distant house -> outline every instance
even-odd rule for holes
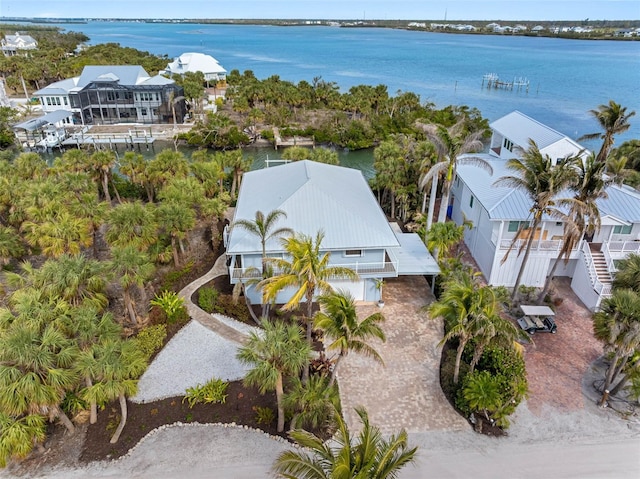
[[[458,225],[468,219],[474,224],[470,230],[465,230],[465,242],[489,284],[511,287],[514,283],[524,256],[519,253],[530,232],[527,228],[531,219],[531,200],[520,190],[493,184],[501,177],[514,174],[506,168],[506,160],[518,157],[529,147],[529,138],[535,141],[543,154],[557,161],[571,155],[585,156],[589,154],[582,146],[560,133],[515,110],[490,125],[493,131],[489,153],[481,156],[493,167],[493,174],[470,166],[459,166],[452,188],[451,217]],[[573,250],[567,263],[561,262],[554,275],[569,277],[574,291],[588,308],[597,309],[602,299],[610,295],[612,278],[616,270],[616,262],[631,253],[640,253],[640,193],[628,187],[610,186],[607,190],[608,198],[597,200],[601,218],[601,230],[592,238],[584,239]],[[565,224],[555,218],[545,216],[540,227],[534,233],[534,244],[524,272],[522,285],[542,287],[562,245]]]
[[[37,49],[37,41],[29,35],[21,34],[17,32],[15,35],[7,35],[0,41],[3,54],[6,56],[14,56],[27,53],[29,51]]]
[[[532,28],[532,32],[534,32],[538,33],[543,31],[547,29],[544,26],[540,25],[536,25],[536,26]]]
[[[429,253],[418,235],[414,233],[402,233],[395,223],[388,222],[361,172],[356,170],[306,160],[244,173],[233,221],[243,219],[252,221],[258,209],[266,214],[275,209],[283,210],[288,216],[279,220],[275,227],[287,226],[296,232],[314,236],[322,229],[325,235],[320,250],[330,254],[330,264],[349,268],[358,273],[360,279],[353,281],[335,278],[329,281],[333,287],[350,291],[356,300],[377,301],[380,297],[380,291],[376,286],[376,280],[404,275],[426,275],[432,278],[439,273],[438,265]],[[246,282],[260,276],[261,260],[261,245],[259,239],[242,228],[233,228],[224,235],[231,283]],[[285,252],[279,239],[271,239],[266,246],[268,256],[282,258]],[[247,295],[253,304],[261,302],[261,293],[251,284],[247,289]],[[284,290],[277,299],[277,303],[284,303],[290,299],[292,291]]]
[[[111,124],[125,122],[148,123],[167,123],[183,121],[186,109],[183,98],[183,90],[172,80],[159,75],[151,77],[141,66],[85,66],[80,76],[53,83],[33,94],[39,98],[44,112],[50,112],[58,110],[67,110],[73,113],[73,122],[77,124]]]
[[[166,69],[159,73],[170,76],[177,75],[183,75],[188,72],[203,72],[205,81],[210,82],[226,81],[226,71],[218,62],[214,57],[200,53],[184,53],[178,57],[172,62],[167,65]]]

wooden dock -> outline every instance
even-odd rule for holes
[[[485,84],[488,89],[495,89],[514,90],[514,88],[518,91],[525,90],[528,94],[530,83],[528,79],[524,77],[517,77],[510,81],[501,80],[499,76],[495,73],[488,73],[483,76],[482,85],[484,88]]]
[[[125,149],[134,150],[137,145],[139,151],[144,144],[147,150],[152,149],[157,138],[151,135],[151,131],[134,129],[126,132],[102,133],[91,133],[90,130],[83,130],[70,136],[62,142],[62,146],[74,147],[92,146],[97,150],[105,149],[116,150],[120,146],[125,146]]]
[[[276,150],[280,147],[297,146],[303,147],[308,146],[315,147],[315,142],[312,138],[295,136],[283,139],[277,127],[273,127],[274,139],[274,146]]]

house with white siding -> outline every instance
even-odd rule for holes
[[[287,227],[298,233],[314,237],[319,230],[325,232],[320,253],[330,253],[329,264],[350,268],[358,274],[358,280],[352,281],[336,278],[329,280],[333,287],[350,291],[356,300],[375,301],[380,300],[380,291],[376,286],[379,279],[392,278],[401,275],[425,275],[432,278],[441,271],[417,234],[401,232],[396,223],[389,223],[362,173],[358,170],[304,160],[244,173],[233,221],[242,219],[253,221],[258,210],[266,214],[277,209],[284,211],[288,217],[279,219],[274,228]],[[224,239],[231,283],[248,282],[261,276],[262,249],[260,239],[241,228],[233,228],[225,231]],[[266,247],[268,256],[282,258],[285,254],[281,239],[274,238],[268,241]],[[263,295],[252,285],[247,285],[246,292],[252,303],[260,303]],[[294,290],[284,290],[277,299],[276,303],[286,303]]]
[[[168,64],[166,68],[159,73],[169,76],[178,75],[182,76],[189,72],[195,73],[199,72],[203,73],[205,81],[214,83],[226,80],[226,71],[219,63],[216,59],[211,56],[200,53],[188,52],[190,53],[183,53],[172,62]]]
[[[16,32],[15,35],[6,35],[0,42],[3,54],[8,57],[10,56],[23,55],[27,54],[30,51],[37,49],[37,41],[32,36]]]
[[[472,229],[465,230],[465,242],[489,284],[510,287],[514,285],[523,257],[522,249],[530,230],[525,228],[531,221],[531,201],[523,192],[509,187],[493,185],[500,177],[513,174],[506,167],[507,160],[521,155],[529,147],[529,139],[533,139],[542,153],[557,161],[569,156],[584,156],[590,153],[570,138],[517,111],[497,120],[490,125],[493,131],[489,152],[481,156],[491,164],[493,173],[471,166],[459,166],[452,188],[451,217],[459,225],[466,219],[473,223]],[[590,309],[597,309],[602,298],[610,294],[612,277],[615,273],[617,261],[632,253],[640,253],[640,194],[631,187],[611,185],[607,189],[607,198],[597,200],[601,218],[601,229],[590,239],[583,239],[571,253],[569,261],[560,263],[554,275],[570,277],[573,290]],[[535,240],[523,276],[522,285],[542,287],[562,245],[564,224],[546,215],[534,236]]]

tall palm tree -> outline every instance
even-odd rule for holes
[[[594,336],[603,343],[605,354],[612,354],[603,385],[603,394],[600,404],[605,405],[612,386],[624,369],[632,355],[640,348],[640,294],[630,289],[614,289],[612,296],[603,300],[600,310],[593,315]]]
[[[297,375],[307,366],[311,352],[309,344],[305,342],[298,327],[291,324],[287,325],[281,321],[271,322],[263,319],[262,325],[263,331],[259,334],[253,331],[244,345],[238,349],[237,358],[243,363],[253,367],[244,378],[245,385],[257,386],[262,394],[268,391],[274,390],[276,395],[278,414],[277,431],[281,433],[284,429],[285,416],[283,399],[284,393],[284,381],[286,377]]]
[[[594,154],[583,160],[579,157],[575,158],[574,163],[577,173],[576,182],[573,187],[574,193],[572,200],[568,204],[569,210],[565,218],[564,234],[562,247],[548,275],[544,286],[538,298],[538,303],[542,303],[548,292],[556,269],[562,258],[568,262],[572,249],[587,235],[592,236],[600,230],[600,213],[596,200],[608,197],[605,188],[611,182],[604,177],[605,163],[596,161]]]
[[[360,321],[358,320],[354,298],[349,292],[340,290],[333,293],[319,297],[318,302],[323,310],[316,314],[314,323],[316,327],[324,331],[325,335],[331,339],[331,343],[327,346],[327,350],[338,350],[338,355],[329,382],[329,386],[333,386],[340,362],[352,351],[368,356],[383,364],[382,356],[367,342],[373,338],[377,338],[385,342],[386,338],[380,325],[384,320],[383,314],[377,312]]]
[[[165,201],[157,207],[157,212],[158,223],[164,231],[170,235],[172,254],[175,268],[180,266],[180,254],[185,252],[184,241],[187,237],[188,232],[195,226],[196,220],[194,210],[186,204],[182,202],[172,201]]]
[[[266,244],[269,240],[285,236],[293,235],[293,229],[286,227],[280,227],[276,228],[276,225],[281,218],[286,219],[287,215],[284,211],[278,209],[270,211],[266,216],[262,211],[256,211],[254,220],[240,219],[234,222],[230,228],[240,228],[246,231],[260,240],[262,257],[262,269],[261,276],[263,280],[270,276],[267,260]],[[262,308],[262,316],[267,317],[269,313],[269,301],[263,301]]]
[[[562,216],[556,207],[567,202],[555,197],[561,192],[575,182],[576,176],[572,160],[563,161],[554,166],[551,158],[547,155],[543,155],[534,141],[530,139],[530,146],[524,153],[522,159],[512,159],[507,162],[507,168],[513,172],[513,176],[508,175],[500,178],[493,184],[497,186],[506,186],[518,189],[528,196],[532,203],[530,210],[532,217],[523,258],[513,289],[512,300],[517,298],[519,288],[535,237],[535,233],[542,222],[544,216],[560,217]],[[502,261],[505,261],[510,251],[509,250]]]
[[[487,161],[477,157],[471,157],[459,158],[460,155],[478,152],[483,148],[482,138],[484,131],[480,130],[465,134],[466,119],[465,116],[453,125],[447,128],[441,125],[429,124],[419,124],[429,140],[433,143],[439,160],[422,178],[419,186],[424,189],[428,183],[432,181],[437,182],[440,176],[444,176],[442,188],[442,195],[438,218],[438,222],[445,222],[452,183],[456,174],[457,165],[471,165],[480,167],[492,173],[492,167]],[[429,211],[433,211],[432,202],[435,202],[435,194],[430,199]],[[427,217],[427,231],[431,225],[432,217]]]
[[[140,202],[133,202],[131,203],[124,203],[115,207],[109,212],[107,220],[108,228],[105,237],[110,246],[125,246],[131,244],[135,245],[139,250],[144,251],[152,244],[157,241],[157,224],[155,218],[153,205],[149,206],[145,206]]]
[[[283,310],[292,310],[298,307],[302,301],[306,300],[306,335],[307,341],[311,346],[312,340],[313,299],[318,293],[325,294],[332,292],[333,288],[329,282],[329,278],[343,278],[355,280],[359,277],[354,271],[346,267],[329,265],[330,257],[330,252],[321,253],[321,244],[325,234],[320,230],[314,238],[301,234],[288,238],[281,239],[285,252],[291,259],[268,258],[268,262],[281,272],[260,282],[258,286],[262,288],[267,301],[275,300],[279,292],[286,288],[297,288],[287,303],[283,306]],[[308,378],[308,368],[305,368],[303,379],[305,383]]]
[[[303,430],[292,431],[290,435],[303,449],[285,451],[278,456],[273,468],[275,473],[291,479],[329,479],[333,478],[356,479],[390,479],[397,478],[400,470],[414,460],[417,448],[409,448],[407,432],[404,430],[385,439],[378,428],[370,424],[366,410],[362,408],[355,408],[362,424],[362,431],[354,438],[344,420],[337,412],[335,416],[338,428],[332,441],[327,441],[313,434]]]
[[[60,406],[67,392],[75,387],[78,377],[73,367],[78,354],[78,347],[63,334],[55,324],[51,323],[44,325],[26,321],[16,320],[1,331],[0,338],[0,410],[12,416],[36,414],[59,419],[71,433],[76,429]]]
[[[39,247],[44,255],[56,258],[66,254],[79,254],[83,248],[89,247],[93,243],[92,225],[89,219],[75,217],[67,211],[63,210],[40,222],[25,221],[21,228],[25,233],[25,239],[30,245]]]
[[[458,344],[455,361],[453,380],[454,384],[458,384],[462,355],[466,346],[474,337],[483,332],[483,327],[497,315],[497,305],[494,290],[488,286],[478,286],[470,274],[462,274],[446,283],[444,291],[439,300],[428,306],[427,310],[432,318],[442,317],[445,321],[445,335],[439,344],[442,345],[454,338],[458,340]]]
[[[599,105],[598,108],[589,112],[597,121],[603,131],[601,132],[584,135],[577,141],[600,139],[603,141],[602,145],[596,157],[597,161],[605,163],[612,147],[614,143],[614,136],[627,131],[630,127],[629,119],[635,115],[635,111],[627,112],[627,108],[622,106],[611,99],[607,105]]]
[[[132,288],[137,287],[141,294],[141,298],[144,302],[146,298],[144,290],[144,285],[152,276],[155,270],[155,267],[146,252],[141,252],[133,245],[113,248],[111,252],[112,258],[109,265],[112,272],[118,280],[123,290],[123,296],[124,304],[130,320],[133,324],[137,324],[137,313],[132,298]]]
[[[426,230],[426,241],[428,249],[432,252],[434,258],[437,262],[440,253],[443,253],[444,259],[448,258],[452,247],[464,239],[464,233],[465,225],[458,226],[455,222],[449,221],[450,222],[437,223]],[[470,227],[470,224],[466,225]]]
[[[32,264],[26,263],[22,264],[23,275],[7,272],[6,276],[11,285],[23,287],[40,292],[46,298],[53,300],[61,299],[71,306],[78,306],[82,304],[90,304],[101,310],[105,308],[108,302],[105,292],[106,288],[106,281],[107,265],[99,261],[88,259],[82,255],[64,255],[59,258],[47,260],[39,269],[34,268]]]

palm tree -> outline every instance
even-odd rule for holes
[[[112,258],[109,264],[112,272],[118,280],[123,289],[123,296],[124,304],[130,320],[133,324],[137,324],[137,316],[135,307],[132,298],[132,287],[137,287],[141,294],[141,298],[144,302],[146,298],[144,287],[145,282],[149,280],[155,271],[155,266],[150,260],[147,253],[141,252],[133,245],[113,248],[111,252]]]
[[[451,248],[464,239],[464,231],[465,225],[458,226],[455,222],[449,221],[448,222],[436,223],[426,230],[426,239],[427,246],[432,253],[435,260],[438,260],[439,253],[443,252],[443,258],[445,259],[449,257]],[[470,223],[466,225],[470,228]]]
[[[180,266],[180,254],[185,252],[184,242],[188,233],[195,225],[196,221],[195,214],[192,208],[182,202],[170,201],[164,201],[157,209],[157,214],[158,222],[162,229],[169,234],[171,241],[171,246],[174,265],[176,268]]]
[[[126,424],[128,410],[126,398],[134,395],[137,391],[138,378],[147,367],[147,361],[144,354],[133,340],[124,340],[117,338],[102,341],[89,350],[81,354],[81,362],[92,375],[94,379],[93,384],[83,390],[83,397],[92,402],[103,403],[117,399],[120,405],[121,415],[119,424],[110,440],[112,444],[117,442]]]
[[[534,240],[536,232],[542,221],[544,216],[562,217],[556,206],[565,203],[566,201],[556,199],[556,195],[574,183],[576,176],[571,159],[561,162],[555,167],[551,158],[547,155],[543,155],[534,141],[530,139],[530,147],[525,151],[522,159],[512,159],[507,162],[507,168],[513,172],[515,176],[504,176],[494,182],[494,186],[506,186],[518,189],[527,195],[532,203],[531,211],[532,217],[523,258],[513,289],[512,300],[516,299],[518,291]],[[510,251],[509,250],[502,261],[505,261]]]
[[[383,360],[377,351],[368,344],[369,340],[375,337],[385,342],[386,338],[380,325],[384,320],[383,314],[377,312],[358,322],[354,298],[349,292],[338,290],[340,291],[318,297],[318,301],[323,310],[316,314],[314,323],[317,328],[322,329],[327,337],[331,338],[332,342],[327,346],[327,350],[338,350],[338,355],[328,385],[332,386],[335,380],[339,364],[351,350],[370,357],[383,364]]]
[[[149,246],[157,241],[157,227],[152,206],[146,206],[139,202],[124,203],[117,206],[109,212],[107,221],[108,227],[105,237],[110,246],[124,246],[132,244],[142,251],[145,251]]]
[[[268,258],[268,262],[281,272],[274,276],[265,279],[257,285],[263,289],[267,301],[275,300],[279,292],[286,288],[296,288],[295,292],[283,307],[284,310],[292,310],[298,307],[304,298],[306,302],[306,312],[305,321],[307,326],[306,333],[307,342],[311,345],[312,341],[312,331],[313,299],[318,293],[325,294],[332,292],[333,288],[329,282],[329,278],[343,278],[355,280],[359,277],[354,271],[346,267],[329,265],[330,257],[330,252],[321,253],[320,248],[325,234],[320,230],[314,238],[302,234],[287,238],[281,239],[285,252],[291,259]],[[308,368],[305,369],[303,378],[305,382],[308,378]]]
[[[605,377],[603,388],[603,395],[599,405],[605,405],[613,384],[622,372],[632,356],[640,347],[640,295],[635,291],[628,289],[614,289],[612,296],[603,300],[600,310],[593,315],[594,336],[603,343],[605,354],[612,354]]]
[[[90,304],[101,310],[105,308],[108,302],[105,292],[106,288],[106,278],[107,266],[100,261],[88,259],[82,255],[64,255],[59,258],[47,260],[38,270],[29,263],[22,264],[23,276],[13,273],[6,272],[7,280],[14,286],[28,286],[31,291],[35,290],[43,294],[45,298],[52,300],[60,299],[72,306],[78,306],[82,304]]]
[[[548,275],[544,286],[538,298],[538,303],[542,303],[548,292],[556,269],[561,259],[564,258],[565,262],[569,260],[571,252],[580,241],[587,235],[592,236],[600,230],[600,213],[596,201],[608,197],[605,188],[611,182],[604,177],[605,163],[597,162],[594,155],[591,155],[583,161],[579,157],[575,159],[574,163],[577,173],[577,180],[573,188],[575,193],[569,204],[569,211],[566,216],[562,247]]]
[[[271,211],[265,216],[262,211],[256,211],[255,216],[255,220],[240,219],[235,221],[231,226],[232,229],[238,227],[246,231],[260,240],[262,253],[262,279],[267,279],[270,275],[267,260],[266,243],[272,239],[284,236],[293,235],[293,230],[287,227],[275,227],[281,217],[286,219],[287,215],[284,211],[277,209]],[[262,308],[262,316],[267,317],[269,313],[269,301],[263,301]]]
[[[0,224],[0,265],[7,265],[11,258],[15,258],[21,256],[24,252],[25,249],[17,232],[12,228],[8,226],[4,226]]]
[[[116,155],[111,151],[96,151],[91,156],[89,160],[93,171],[98,174],[105,201],[110,204],[111,202],[111,196],[109,190],[109,183],[111,179],[112,169],[116,162]],[[117,191],[114,187],[114,190],[117,195]]]
[[[621,289],[631,289],[639,293],[640,293],[640,255],[636,254],[631,254],[617,264],[617,271],[614,278],[613,284],[614,288]]]
[[[463,392],[463,396],[467,401],[471,409],[475,412],[481,411],[487,420],[490,421],[490,414],[498,410],[502,404],[502,398],[500,392],[501,385],[498,377],[494,376],[488,371],[481,371],[468,375]]]
[[[63,334],[55,324],[51,323],[44,325],[15,319],[8,327],[3,329],[0,335],[0,410],[9,415],[16,417],[23,415],[37,414],[60,420],[70,432],[74,432],[75,428],[60,406],[67,392],[75,387],[78,378],[73,366],[78,354],[78,347]]]
[[[88,219],[75,217],[67,211],[61,211],[41,222],[25,221],[21,229],[25,231],[25,238],[30,245],[39,247],[44,255],[56,258],[66,254],[79,254],[83,247],[88,247],[93,243],[92,224]]]
[[[378,428],[370,424],[366,410],[362,408],[355,408],[362,424],[362,429],[355,439],[351,434],[343,418],[337,413],[335,414],[338,429],[331,441],[325,442],[322,438],[303,430],[292,431],[289,436],[298,443],[302,449],[285,451],[278,456],[273,468],[275,473],[291,479],[328,479],[333,478],[356,479],[390,479],[397,478],[400,470],[414,460],[417,448],[409,448],[407,432],[403,430],[398,434],[385,439]]]
[[[456,278],[446,282],[444,291],[439,300],[428,306],[427,310],[432,318],[441,317],[445,319],[445,335],[438,345],[443,345],[454,338],[458,340],[458,344],[455,361],[453,380],[454,384],[458,384],[462,355],[466,346],[470,340],[483,331],[482,327],[490,320],[497,315],[497,305],[494,290],[488,286],[478,286],[469,274],[463,274]]]
[[[471,157],[459,158],[460,155],[478,152],[483,148],[482,138],[484,130],[465,133],[466,119],[465,116],[453,125],[447,128],[441,125],[429,124],[419,124],[429,140],[434,144],[439,161],[423,177],[420,182],[420,187],[424,189],[430,181],[437,182],[439,177],[443,175],[442,195],[438,218],[437,222],[445,222],[451,187],[456,174],[457,165],[471,165],[480,167],[492,173],[492,167],[487,161],[477,157]],[[430,197],[429,211],[433,213],[433,205],[435,201],[435,194]],[[427,230],[431,227],[432,215],[427,218]]]
[[[597,121],[603,132],[588,134],[581,137],[577,141],[588,140],[602,139],[603,143],[596,157],[597,161],[605,163],[612,147],[614,143],[614,136],[627,131],[630,127],[629,119],[635,115],[635,111],[627,112],[627,108],[610,100],[608,105],[599,105],[598,108],[589,112]]]
[[[277,432],[283,432],[285,419],[283,398],[284,392],[284,378],[290,376],[296,376],[307,366],[311,352],[309,344],[304,341],[299,328],[295,325],[286,325],[282,321],[270,322],[263,319],[261,335],[252,331],[246,343],[238,349],[237,357],[243,363],[254,367],[246,375],[244,381],[246,385],[258,387],[261,394],[275,389],[278,411]]]
[[[34,445],[44,442],[46,435],[46,423],[44,418],[40,415],[34,414],[15,416],[6,414],[0,411],[0,468],[5,468],[10,458],[24,459],[32,450]]]
[[[284,397],[284,402],[285,410],[294,412],[291,421],[291,429],[304,428],[309,428],[316,430],[331,423],[333,419],[334,413],[339,404],[339,396],[337,387],[329,385],[328,377],[318,374],[310,376],[306,385],[297,377],[291,378],[290,383],[289,390]]]

